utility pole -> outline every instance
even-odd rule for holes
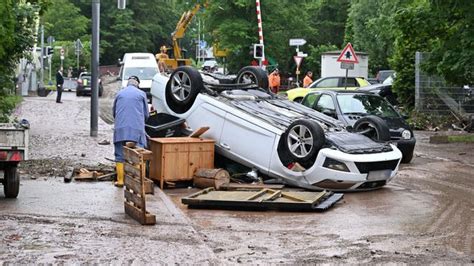
[[[40,80],[39,85],[40,87],[44,87],[43,83],[44,77],[44,25],[41,25],[40,31],[41,33],[41,51],[40,62],[41,66],[40,71]]]
[[[262,58],[259,59],[259,66],[265,68],[264,64],[262,63],[266,60],[264,52],[264,45],[263,30],[263,26],[261,12],[261,5],[260,0],[256,0],[256,8],[257,18],[258,28],[259,40],[259,44],[261,44],[262,48]]]
[[[99,41],[100,19],[100,0],[92,0],[92,42],[91,65],[91,79],[92,77],[91,86],[91,122],[90,135],[93,137],[97,137],[98,133],[98,98],[99,94],[98,87],[99,49]]]

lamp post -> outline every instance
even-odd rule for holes
[[[92,42],[91,65],[91,115],[91,120],[90,135],[93,137],[97,137],[98,131],[98,98],[99,94],[98,87],[99,49],[99,40],[100,18],[100,0],[92,0]]]

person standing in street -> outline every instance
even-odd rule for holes
[[[62,103],[61,99],[63,88],[64,80],[62,71],[63,71],[61,67],[56,74],[56,84],[57,94],[56,103]]]
[[[117,178],[116,186],[122,187],[124,183],[124,163],[123,147],[126,142],[134,142],[137,146],[145,148],[147,141],[145,130],[145,122],[149,116],[147,98],[145,92],[139,89],[140,79],[136,76],[131,76],[128,80],[127,86],[118,92],[115,98],[113,106],[114,124],[114,143]]]
[[[274,94],[278,93],[280,85],[280,78],[279,71],[276,67],[271,73],[268,78],[269,82],[270,89]]]
[[[313,78],[313,73],[310,71],[309,70],[306,74],[306,75],[303,81],[303,87],[306,88],[311,84],[313,83],[312,76]]]

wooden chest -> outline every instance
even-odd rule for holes
[[[176,137],[172,138],[154,138],[150,139],[151,147],[153,154],[153,159],[150,166],[150,178],[160,182],[160,187],[163,188],[164,182],[183,181],[192,180],[194,172],[199,168],[214,168],[214,141],[215,140],[185,137]]]

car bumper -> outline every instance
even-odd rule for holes
[[[312,167],[302,172],[295,172],[287,168],[280,164],[281,168],[276,171],[271,171],[269,175],[278,178],[289,184],[307,188],[314,190],[322,190],[327,189],[335,191],[347,191],[370,190],[382,187],[387,183],[396,175],[402,156],[401,152],[392,144],[393,151],[378,153],[370,154],[349,154],[336,150],[325,148],[320,151],[316,160]],[[325,161],[329,158],[342,163],[347,167],[347,171],[334,170],[324,166]],[[279,167],[273,164],[272,169],[276,169]]]
[[[400,139],[395,141],[396,144],[398,149],[404,154],[413,151],[414,148],[416,143],[416,139],[414,138],[412,138],[408,140]]]

